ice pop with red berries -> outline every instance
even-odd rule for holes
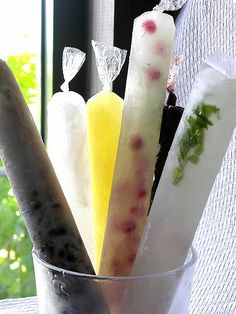
[[[175,28],[172,16],[163,13],[157,6],[153,11],[146,12],[135,19],[133,29],[131,50],[124,104],[123,116],[116,163],[115,167],[104,243],[99,274],[106,275],[129,275],[135,258],[136,253],[146,220],[149,204],[158,144],[164,99],[170,62],[171,52]]]

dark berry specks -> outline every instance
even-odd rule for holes
[[[66,234],[66,229],[64,225],[62,225],[60,226],[55,227],[57,228],[53,228],[48,231],[48,234],[51,236],[58,236]]]

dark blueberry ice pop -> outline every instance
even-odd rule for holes
[[[183,113],[184,108],[176,105],[176,96],[173,92],[169,92],[168,98],[167,99],[166,104],[163,109],[162,123],[161,128],[159,143],[160,143],[160,148],[157,157],[155,168],[155,177],[152,189],[151,198],[151,202],[153,200],[165,163],[176,131]]]
[[[55,266],[73,271],[90,274],[94,274],[94,271],[68,205],[62,191],[48,157],[43,143],[34,123],[28,107],[25,102],[15,79],[11,71],[6,64],[0,59],[0,152],[3,163],[17,200],[36,254],[43,260]],[[86,292],[83,296],[83,305],[86,294],[91,296],[89,285],[84,285]],[[83,311],[85,306],[80,310],[78,295],[78,313],[88,313]],[[98,310],[90,313],[107,313],[104,306],[104,311]],[[101,307],[103,308],[101,295],[100,298]],[[95,299],[99,296],[97,290]]]
[[[6,64],[1,62],[0,67],[0,151],[3,163],[19,205],[35,250],[40,257],[47,262],[66,269],[88,273],[94,272],[68,206],[49,160],[45,149],[31,116],[13,76]]]

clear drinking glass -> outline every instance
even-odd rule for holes
[[[181,267],[162,273],[125,277],[113,277],[99,276],[83,274],[62,269],[49,264],[40,259],[34,251],[33,256],[39,309],[40,314],[168,314],[188,314],[188,309],[195,264],[197,259],[197,253],[192,247],[185,263]],[[142,296],[140,299],[140,291]]]

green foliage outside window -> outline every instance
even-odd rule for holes
[[[25,100],[28,105],[33,104],[37,101],[37,91],[36,68],[36,56],[31,54],[26,53],[21,55],[15,56],[9,56],[7,60],[7,63],[13,72],[17,80],[24,97]]]
[[[22,297],[36,295],[32,260],[31,254],[32,248],[23,220],[20,214],[19,208],[13,195],[7,177],[3,176],[0,176],[0,224],[1,228],[0,235],[0,299],[7,298]],[[11,68],[19,84],[27,104],[37,107],[37,88],[35,55],[23,54],[16,56],[10,56],[7,61],[8,64]],[[2,165],[0,161],[0,168]]]

